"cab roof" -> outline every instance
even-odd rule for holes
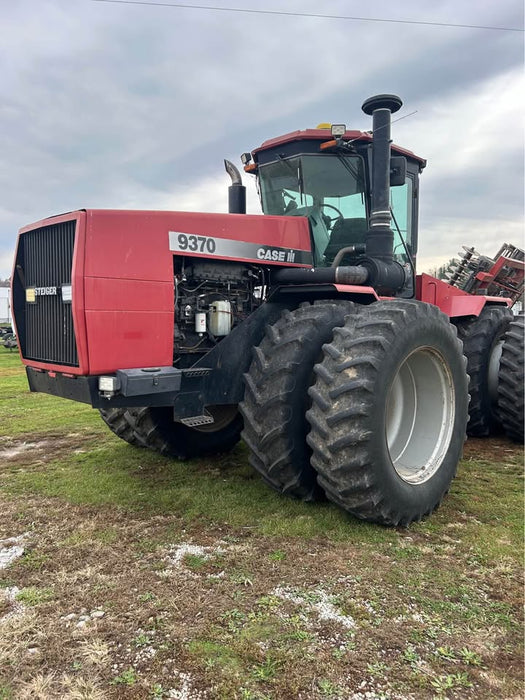
[[[333,138],[328,128],[318,128],[314,129],[297,130],[265,141],[257,148],[251,152],[254,157],[259,153],[287,144],[297,141],[328,141]],[[363,143],[370,143],[373,141],[371,132],[366,132],[354,130],[347,130],[342,138],[346,141],[357,141]],[[426,166],[427,161],[410,150],[392,144],[392,150],[395,154],[407,156],[415,160],[419,163],[422,169]]]

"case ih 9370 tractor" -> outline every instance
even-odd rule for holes
[[[245,214],[245,192],[237,168],[225,163],[233,181],[229,191],[230,214],[141,211],[81,210],[39,221],[20,230],[13,279],[13,306],[21,353],[31,389],[91,404],[115,433],[125,441],[182,459],[230,450],[242,436],[250,451],[250,461],[269,485],[282,493],[306,500],[325,495],[357,517],[390,525],[404,525],[428,515],[439,505],[457,470],[469,418],[469,372],[471,376],[470,431],[487,434],[497,419],[514,439],[523,436],[523,317],[513,321],[509,298],[471,294],[425,274],[416,276],[419,177],[426,160],[390,143],[391,114],[403,104],[395,95],[379,95],[364,102],[363,111],[373,117],[373,134],[348,130],[342,125],[295,132],[268,141],[242,158],[245,171],[256,175],[264,216]]]

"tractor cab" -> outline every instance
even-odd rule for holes
[[[243,154],[245,171],[256,175],[263,214],[307,217],[310,225],[314,267],[326,267],[335,264],[352,264],[365,253],[366,233],[369,228],[371,207],[372,137],[367,132],[347,131],[343,125],[321,125],[315,129],[295,132],[265,142],[251,154]],[[394,236],[394,259],[406,268],[413,267],[417,249],[418,177],[426,162],[409,151],[392,146],[392,156],[390,203]],[[340,136],[332,136],[339,131]]]

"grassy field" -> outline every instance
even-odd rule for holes
[[[60,698],[101,700],[105,698],[255,699],[336,698],[343,700],[454,698],[521,698],[523,693],[523,566],[523,450],[505,439],[470,440],[450,495],[430,520],[404,529],[387,529],[354,520],[327,503],[311,505],[289,501],[270,491],[249,468],[244,445],[215,460],[180,463],[128,445],[109,433],[95,411],[86,406],[28,392],[18,355],[0,347],[0,501],[0,699]]]

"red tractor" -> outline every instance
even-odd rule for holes
[[[21,354],[32,391],[41,391],[93,405],[113,432],[130,443],[182,459],[230,450],[242,437],[250,450],[250,462],[272,488],[307,501],[323,494],[357,517],[389,525],[404,525],[427,516],[439,505],[455,475],[467,429],[470,371],[472,400],[470,426],[476,432],[487,432],[498,419],[513,438],[523,439],[523,318],[514,319],[508,298],[474,295],[425,274],[416,276],[419,177],[426,160],[390,143],[391,114],[401,108],[401,99],[389,94],[367,99],[362,109],[373,118],[373,133],[346,130],[344,125],[295,132],[270,140],[242,157],[245,171],[256,175],[264,217],[245,214],[245,192],[238,169],[226,162],[232,181],[229,191],[229,214],[140,211],[81,210],[42,220],[20,230],[13,276],[13,307]]]

